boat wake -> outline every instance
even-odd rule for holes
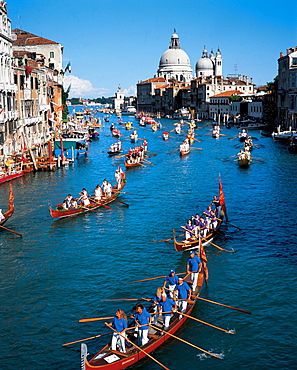
[[[198,355],[197,353],[197,357],[202,361],[205,360],[209,358],[211,358],[213,357],[205,353],[199,353]],[[217,353],[210,351],[209,352],[221,359],[224,359],[224,354],[222,353]]]

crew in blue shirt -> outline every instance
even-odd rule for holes
[[[139,333],[138,337],[138,341],[139,345],[144,345],[149,341],[148,336],[148,324],[150,324],[151,320],[151,315],[141,303],[137,303],[136,305],[136,309],[135,320],[138,325],[140,325],[138,328],[138,333]]]
[[[173,297],[173,292],[177,283],[178,283],[178,277],[175,273],[175,270],[170,270],[170,272],[168,276],[166,276],[163,286],[166,287],[166,283],[168,283],[169,295],[172,299]]]
[[[179,299],[178,304],[180,312],[185,312],[187,307],[187,299],[189,299],[191,295],[191,289],[187,283],[180,277],[179,280],[178,284],[175,289],[175,292],[177,292],[177,298]]]
[[[117,331],[113,333],[111,345],[112,350],[116,350],[116,346],[119,338],[121,345],[121,352],[126,353],[125,342],[125,332],[127,328],[127,318],[124,311],[120,309],[118,309],[111,323],[104,323],[111,328],[111,326]],[[120,333],[121,335],[117,334]]]
[[[162,299],[159,304],[159,312],[163,311],[162,312],[163,318],[164,330],[168,330],[166,329],[168,328],[170,323],[171,313],[173,306],[175,309],[175,302],[171,299],[166,296],[166,294],[162,294]]]
[[[201,260],[200,260],[193,250],[191,251],[190,252],[190,257],[187,261],[186,270],[188,274],[191,274],[192,285],[192,289],[194,293],[197,285],[198,278],[198,275],[201,270],[202,264]]]

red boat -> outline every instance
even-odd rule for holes
[[[57,209],[52,209],[50,205],[49,207],[50,215],[54,218],[64,218],[91,211],[110,203],[114,201],[119,195],[124,187],[126,182],[125,180],[125,176],[124,176],[119,189],[117,185],[116,184],[113,188],[112,196],[107,198],[102,201],[97,203],[95,202],[91,202],[91,204],[87,206],[84,206],[78,205],[78,208],[68,209],[64,209],[60,203],[56,208]]]
[[[14,171],[14,173],[10,174],[10,175],[6,173],[1,175],[0,176],[0,184],[15,179],[24,175],[24,171],[22,170],[20,171]]]
[[[112,136],[118,138],[120,138],[121,135],[120,130],[116,129],[113,129],[112,132]]]
[[[133,163],[128,163],[126,159],[125,164],[126,169],[128,169],[134,167],[142,166],[142,161]]]
[[[190,152],[190,148],[187,150],[180,150],[180,156],[182,157],[188,155]]]
[[[14,211],[14,205],[13,200],[14,202],[14,197],[13,193],[12,188],[10,188],[10,192],[8,204],[8,211],[4,213],[3,212],[4,220],[3,218],[0,222],[0,225],[2,225],[13,215]]]
[[[148,335],[149,341],[145,346],[138,347],[142,349],[140,350],[133,345],[124,353],[117,351],[111,350],[111,346],[108,344],[105,346],[97,353],[89,359],[87,359],[88,355],[88,349],[85,343],[81,343],[81,369],[88,370],[100,369],[103,370],[121,370],[133,365],[145,357],[147,352],[149,354],[169,339],[171,338],[170,334],[174,334],[185,322],[187,319],[186,315],[179,319],[179,313],[172,313],[169,328],[165,331],[169,333],[162,335],[162,323],[158,321],[157,325],[150,326]],[[187,308],[185,314],[190,315],[196,302],[197,298],[200,294],[203,285],[204,279],[207,275],[206,258],[203,247],[201,247],[199,253],[200,259],[204,261],[202,270],[199,274],[197,286],[192,301],[188,301]],[[128,338],[130,342],[135,342],[136,339],[133,334],[128,332]],[[184,280],[189,282],[189,276]],[[159,329],[161,330],[155,330],[155,328]]]

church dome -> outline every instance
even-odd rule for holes
[[[180,49],[167,49],[163,54],[160,59],[159,68],[165,67],[171,65],[177,65],[190,66],[190,61],[188,56],[184,50]]]
[[[171,41],[169,47],[169,49],[164,52],[161,57],[159,63],[159,67],[157,72],[159,77],[165,77],[166,79],[170,78],[174,78],[181,81],[190,81],[192,75],[192,71],[189,58],[186,52],[181,49],[180,46],[179,38],[174,29],[174,32],[171,37]]]
[[[209,69],[213,70],[213,65],[212,61],[208,58],[201,58],[201,60],[200,58],[196,64],[196,69],[203,70]]]

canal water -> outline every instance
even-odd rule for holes
[[[285,146],[266,137],[261,137],[259,131],[251,132],[257,146],[252,153],[253,157],[261,158],[252,161],[250,168],[240,169],[233,157],[240,146],[238,139],[231,140],[238,132],[238,128],[222,129],[223,136],[218,139],[211,138],[211,121],[199,122],[194,148],[188,156],[181,158],[176,150],[185,134],[179,136],[172,132],[168,141],[162,141],[161,132],[153,133],[149,127],[141,128],[135,123],[140,137],[148,139],[151,164],[127,171],[127,184],[120,199],[130,207],[114,201],[111,210],[104,208],[68,219],[54,220],[49,216],[48,201],[56,205],[69,193],[76,197],[84,186],[90,193],[105,178],[112,182],[118,162],[123,166],[123,160],[108,157],[106,151],[115,140],[110,135],[109,124],[118,120],[112,116],[110,122],[100,129],[100,140],[92,142],[87,156],[79,158],[73,166],[52,172],[33,173],[12,182],[15,199],[15,214],[4,226],[23,234],[22,238],[7,231],[0,231],[0,280],[1,326],[0,369],[61,369],[72,370],[80,368],[80,342],[63,348],[62,344],[108,332],[103,321],[79,323],[80,318],[113,316],[116,309],[121,308],[130,313],[132,302],[102,301],[106,299],[151,297],[163,279],[124,285],[126,282],[165,275],[173,268],[178,272],[184,272],[188,254],[175,252],[172,241],[154,242],[172,237],[172,227],[180,233],[182,226],[190,216],[204,211],[214,195],[218,195],[218,175],[222,178],[229,220],[222,228],[227,238],[216,238],[216,244],[235,253],[223,252],[211,245],[206,248],[210,277],[208,286],[203,288],[202,297],[231,306],[251,311],[251,315],[198,300],[193,312],[195,317],[225,329],[236,330],[234,336],[189,319],[177,334],[182,338],[207,351],[223,355],[223,360],[215,359],[175,339],[168,341],[154,353],[156,359],[172,370],[192,368],[209,369],[296,369],[296,263],[297,247],[296,228],[297,156],[289,154]],[[89,353],[93,353],[108,341],[107,336],[87,341]],[[10,184],[3,184],[0,188],[1,207],[6,210]],[[147,370],[161,368],[154,361],[147,359],[136,365],[135,369]],[[128,140],[128,133],[121,127],[124,136],[123,145],[125,151],[134,145]],[[174,127],[174,120],[162,119],[164,130],[171,131]]]

